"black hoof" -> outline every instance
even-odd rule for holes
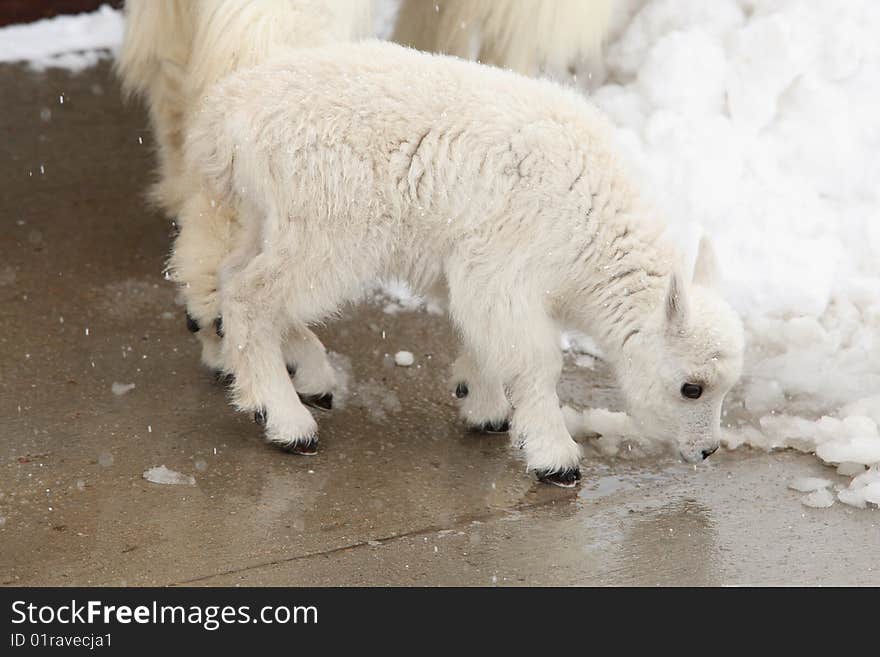
[[[331,410],[333,406],[333,393],[322,393],[324,394],[304,395],[299,395],[301,400],[305,405],[324,410]]]
[[[196,333],[201,329],[197,321],[187,312],[186,315],[186,326],[188,331],[192,333]]]
[[[573,488],[581,478],[580,468],[576,467],[555,471],[536,471],[538,479],[542,482],[565,488]]]
[[[218,337],[222,338],[224,335],[222,317],[219,317],[214,320],[214,325],[215,331]]]
[[[282,450],[288,453],[309,456],[317,454],[318,448],[318,436],[313,436],[303,441],[300,441],[281,446]]]
[[[469,427],[472,432],[494,434],[509,433],[510,425],[508,419],[495,422],[485,422],[481,424]]]
[[[469,390],[467,384],[463,382],[457,384],[455,391],[455,395],[458,399],[462,399],[468,396]]]
[[[215,382],[222,385],[228,386],[232,384],[234,380],[234,375],[231,373],[226,373],[220,370],[214,370],[213,375]]]
[[[266,413],[265,409],[261,409],[254,412],[254,422],[263,427],[265,427],[267,422]]]

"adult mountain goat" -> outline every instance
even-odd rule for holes
[[[213,330],[198,330],[209,326],[217,311],[217,272],[220,261],[230,252],[239,223],[234,211],[211,204],[185,169],[182,147],[184,129],[206,90],[230,72],[259,64],[290,50],[364,38],[372,32],[371,20],[372,0],[152,0],[125,0],[126,32],[117,64],[126,92],[141,94],[147,102],[159,159],[159,178],[151,196],[181,229],[169,268],[177,281],[186,281],[180,292],[188,307],[187,324],[202,343],[202,361],[213,370],[222,370],[219,341]],[[289,333],[284,345],[285,359],[300,372],[295,377],[298,389],[307,403],[326,408],[332,405],[332,395],[321,392],[331,387],[334,374],[323,356],[323,347],[315,334],[308,330]]]
[[[693,285],[678,274],[679,256],[659,241],[661,228],[615,160],[605,119],[582,97],[555,84],[452,58],[415,52],[389,43],[365,42],[298,51],[297,55],[231,75],[209,91],[184,145],[189,164],[214,203],[235,208],[241,224],[235,249],[220,267],[219,304],[223,327],[222,363],[233,376],[233,404],[264,422],[267,440],[291,451],[312,454],[317,446],[317,423],[301,402],[286,369],[282,345],[289,331],[301,332],[361,296],[366,285],[380,277],[401,277],[419,291],[443,290],[464,346],[455,366],[464,419],[473,426],[496,427],[509,418],[512,438],[541,480],[569,487],[579,478],[579,448],[566,429],[555,389],[562,365],[558,325],[574,326],[593,336],[614,368],[631,414],[644,434],[675,437],[686,460],[705,458],[717,448],[722,399],[740,374],[743,344],[741,321],[711,287],[713,258],[702,248]]]
[[[421,50],[453,55],[535,76],[541,73],[560,74],[580,63],[596,58],[608,28],[614,3],[610,0],[402,0],[392,40]]]

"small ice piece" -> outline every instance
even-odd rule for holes
[[[788,484],[788,488],[800,492],[809,493],[828,488],[832,483],[830,480],[816,477],[801,477],[793,480]]]
[[[857,490],[843,489],[838,492],[838,499],[843,503],[854,507],[863,509],[866,507],[866,503],[861,493],[861,490]]]
[[[844,476],[854,476],[863,473],[865,470],[865,466],[859,463],[843,462],[837,466],[837,474]]]
[[[408,367],[414,364],[414,357],[412,353],[408,351],[398,351],[394,357],[395,363],[399,366],[404,367]]]
[[[195,478],[190,475],[186,475],[176,471],[168,469],[164,464],[160,466],[151,468],[143,472],[143,478],[150,482],[158,484],[181,485],[195,485]]]
[[[874,505],[880,506],[880,470],[876,466],[854,478],[850,484],[849,488],[839,491],[838,498],[843,503],[860,508],[865,508],[869,502]]]
[[[864,499],[874,505],[880,506],[880,481],[875,481],[874,483],[870,483],[859,490]]]
[[[801,501],[803,505],[813,508],[827,508],[833,505],[835,500],[833,493],[826,488],[820,488],[803,497]]]
[[[127,393],[136,387],[136,383],[130,383],[126,384],[124,383],[114,382],[111,387],[112,393],[117,396],[121,396]]]
[[[629,416],[625,413],[612,411],[602,408],[589,409],[579,412],[567,406],[563,406],[563,413],[567,428],[573,435],[580,436],[600,435],[605,436],[623,436],[629,433],[631,429]]]
[[[828,463],[840,463],[845,462],[869,465],[880,461],[880,437],[877,433],[875,424],[873,435],[862,435],[831,441],[818,446],[816,453],[822,460]]]

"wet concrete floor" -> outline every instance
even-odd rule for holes
[[[789,453],[721,452],[695,469],[672,458],[607,458],[588,448],[581,488],[569,492],[539,484],[528,475],[504,436],[474,436],[460,427],[446,379],[455,343],[446,319],[421,311],[388,314],[382,302],[364,304],[318,332],[351,378],[342,408],[320,414],[321,452],[314,458],[288,456],[265,445],[255,424],[227,407],[224,391],[198,363],[198,343],[185,329],[182,310],[162,272],[170,241],[170,224],[142,201],[153,163],[150,132],[142,107],[123,103],[107,63],[80,74],[0,65],[0,585],[529,585],[880,584],[875,558],[880,516],[838,504],[827,510],[807,509],[785,485],[797,476],[836,476],[810,456]],[[616,407],[618,400],[607,373],[568,366],[560,392],[572,404]],[[158,485],[143,480],[142,472],[159,464],[196,478],[193,486]],[[415,353],[414,367],[398,368],[389,357],[402,348]],[[113,384],[136,384],[122,396],[112,393]]]

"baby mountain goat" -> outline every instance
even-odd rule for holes
[[[615,370],[631,415],[645,435],[677,438],[683,457],[691,461],[709,456],[717,447],[722,399],[739,376],[743,343],[741,321],[711,288],[713,258],[702,248],[692,286],[677,273],[678,256],[660,244],[659,230],[613,157],[606,120],[580,96],[551,83],[452,58],[421,53],[387,43],[369,42],[312,49],[229,76],[208,93],[185,142],[190,165],[215,203],[234,207],[239,217],[235,246],[219,270],[219,302],[223,328],[222,363],[233,376],[233,403],[265,423],[266,439],[292,452],[315,453],[318,425],[300,400],[285,366],[283,343],[290,332],[302,332],[362,295],[366,285],[382,277],[400,277],[422,292],[443,291],[464,346],[453,368],[466,423],[489,429],[508,425],[530,468],[544,481],[567,487],[579,480],[579,448],[566,430],[555,387],[562,368],[558,325],[575,327],[594,337]]]

